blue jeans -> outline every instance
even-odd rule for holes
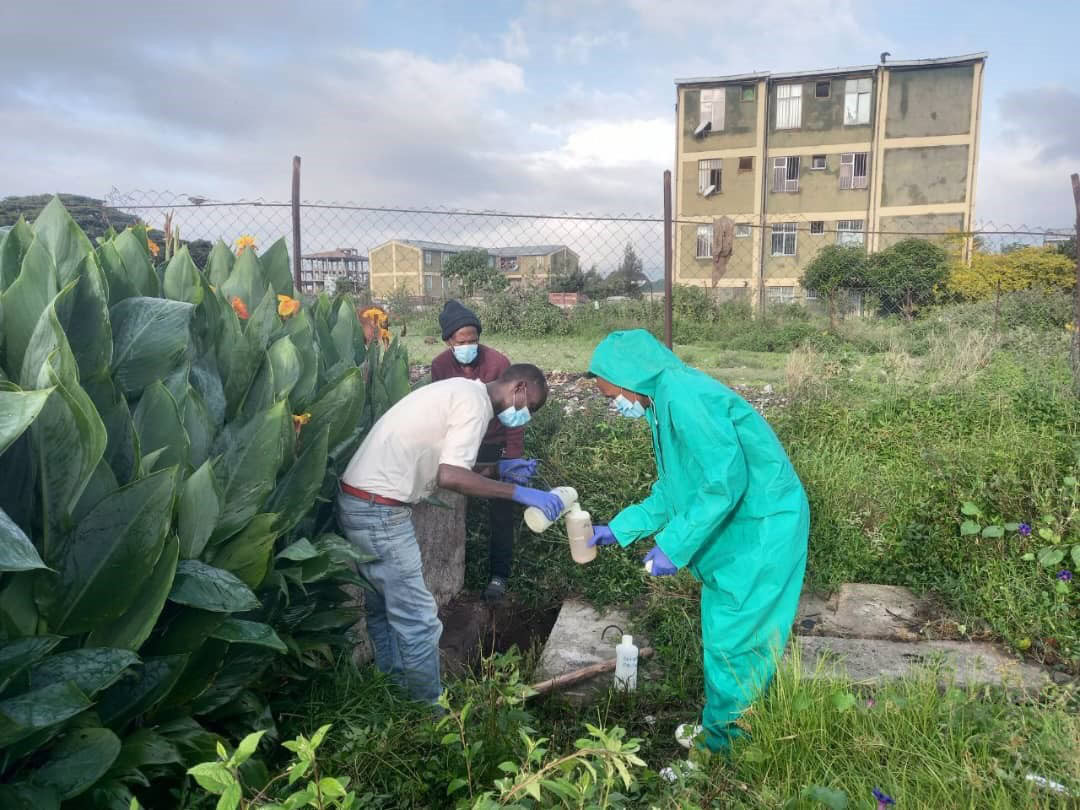
[[[346,537],[362,555],[372,559],[357,566],[374,590],[365,592],[367,627],[374,649],[376,666],[404,687],[414,700],[435,704],[442,691],[438,645],[442,630],[435,601],[423,580],[421,557],[409,508],[376,504],[342,493],[337,500],[338,521]]]

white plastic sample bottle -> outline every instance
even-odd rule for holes
[[[530,530],[538,534],[549,528],[555,521],[549,520],[539,508],[529,507],[524,512],[524,520]],[[558,487],[550,491],[559,497],[564,505],[557,520],[567,513],[571,506],[578,502],[578,495],[575,489],[571,487]]]
[[[590,513],[580,508],[579,504],[575,502],[566,515],[566,528],[572,557],[575,562],[581,564],[588,563],[597,557],[597,547],[587,545],[593,534]]]
[[[616,664],[614,680],[616,690],[634,691],[636,687],[639,649],[633,643],[633,636],[623,634],[621,643],[616,648]]]

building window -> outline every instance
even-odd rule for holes
[[[713,225],[698,225],[696,235],[696,257],[699,259],[712,259],[713,236],[714,230]]]
[[[795,286],[771,286],[766,288],[767,303],[774,304],[791,304],[795,302]]]
[[[753,157],[740,157],[738,167],[739,172],[748,172],[753,170]]]
[[[808,301],[815,301],[819,300],[819,296],[816,290],[807,289],[805,292],[805,299]]]
[[[427,275],[425,278],[425,292],[430,295],[433,290],[433,276]]]
[[[799,191],[800,157],[796,156],[773,158],[773,183],[772,188],[773,192],[781,192],[794,193]]]
[[[857,153],[845,153],[841,155],[840,178],[840,189],[866,189],[868,185],[868,153],[864,152]]]
[[[773,224],[771,228],[772,243],[771,252],[773,256],[796,256],[797,240],[797,223],[791,223],[781,223]]]
[[[826,155],[814,155],[812,158],[811,170],[823,170],[827,169],[827,160]]]
[[[715,88],[700,90],[699,122],[701,126],[709,122],[711,131],[722,131],[724,127],[725,101],[725,88]]]
[[[489,254],[488,259],[488,264],[489,268],[494,268],[495,266],[495,256]]]
[[[698,160],[699,172],[699,178],[698,193],[706,197],[722,192],[722,160],[718,159]]]
[[[777,92],[776,129],[798,129],[801,125],[801,104],[802,84],[790,84],[788,85],[778,85]]]
[[[752,102],[756,100],[756,87],[752,85],[744,85],[741,89],[741,100],[744,102]]]
[[[831,81],[818,81],[815,85],[815,97],[819,99],[828,99],[831,95]]]
[[[428,251],[424,251],[424,264],[428,266],[432,265],[432,254]]]
[[[734,234],[735,238],[747,238],[751,236],[752,230],[751,225],[747,223],[739,223],[735,225]]]
[[[869,77],[859,79],[850,79],[846,81],[845,98],[845,110],[844,121],[845,125],[861,125],[870,123],[870,114],[872,81]]]
[[[810,235],[820,235],[824,234],[824,221],[811,221],[810,226]]]
[[[499,258],[499,268],[501,272],[506,272],[513,273],[518,271],[518,258],[515,256],[508,257],[504,256]]]
[[[847,246],[855,246],[860,247],[864,245],[864,220],[843,220],[837,222],[837,244]]]

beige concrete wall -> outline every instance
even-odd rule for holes
[[[811,169],[813,155],[800,155],[800,166],[799,193],[771,192],[772,174],[768,175],[769,188],[767,204],[769,214],[783,214],[810,211],[823,212],[868,209],[870,199],[868,189],[841,189],[839,180],[841,153],[832,153],[823,149],[820,154],[826,154],[826,170]],[[772,157],[779,157],[784,155],[776,154]],[[769,165],[773,162],[770,156]]]
[[[674,268],[676,283],[699,284],[711,284],[714,268],[713,259],[696,259],[696,224],[683,223],[677,226],[676,234],[678,259]],[[754,266],[752,256],[753,240],[759,237],[759,232],[755,228],[749,237],[735,238],[732,256],[728,259],[728,268],[721,281],[722,286],[744,286],[749,284],[753,277]]]
[[[421,269],[422,255],[419,249],[396,241],[392,241],[371,250],[369,254],[371,294],[376,297],[386,297],[403,287],[412,295],[422,295]]]
[[[886,138],[941,136],[964,134],[970,132],[975,65],[963,65],[934,68],[904,69],[890,70],[887,104]]]
[[[769,88],[769,147],[779,149],[790,146],[805,146],[869,141],[872,130],[871,124],[861,125],[844,125],[845,83],[848,78],[873,78],[867,74],[839,77],[821,77],[804,81],[786,82],[779,80]],[[776,100],[777,84],[797,83],[802,85],[802,103],[801,126],[797,129],[776,129]],[[831,81],[830,98],[816,99],[815,92],[817,81]],[[873,100],[870,115],[870,122],[874,120]],[[875,96],[872,89],[871,100]]]
[[[759,164],[758,159],[754,157],[754,169],[747,171],[738,171],[739,157],[723,158],[722,190],[706,198],[698,193],[698,159],[684,160],[681,165],[682,186],[678,206],[679,216],[716,216],[735,213],[752,212],[755,208],[755,174],[758,170]],[[747,157],[752,156],[752,150],[747,150]]]
[[[883,207],[911,205],[921,205],[964,202],[967,195],[969,163],[969,147],[965,145],[950,145],[895,149],[886,149],[884,156],[884,166],[881,202]]]
[[[884,249],[899,241],[911,237],[916,237],[943,244],[947,241],[947,237],[934,235],[954,231],[958,232],[964,230],[965,213],[930,213],[925,214],[898,216],[882,216],[880,222],[879,249]]]
[[[679,103],[681,118],[680,136],[683,151],[687,153],[751,146],[756,142],[756,130],[757,106],[761,100],[762,84],[755,84],[755,100],[751,102],[741,102],[741,84],[726,85],[724,131],[714,131],[695,139],[694,133],[700,122],[700,88],[681,88]]]

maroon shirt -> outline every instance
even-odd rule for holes
[[[495,381],[510,365],[509,359],[502,353],[480,344],[475,362],[469,365],[460,364],[449,349],[443,352],[434,359],[431,366],[431,378],[433,382],[458,377],[462,377],[487,383]],[[481,444],[505,446],[504,457],[512,459],[521,458],[523,454],[523,444],[524,428],[506,428],[496,416],[489,425]]]

